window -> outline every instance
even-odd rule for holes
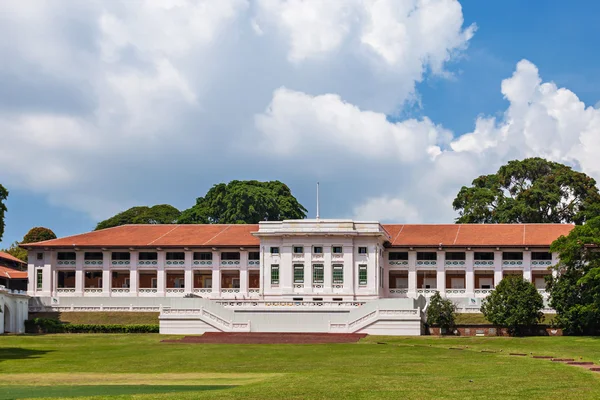
[[[503,252],[503,260],[507,260],[511,261],[516,260],[522,260],[523,258],[523,253],[521,252]]]
[[[494,259],[494,253],[492,252],[475,252],[474,255],[474,260],[479,261],[493,261]]]
[[[465,252],[446,252],[446,260],[451,261],[463,261],[466,259],[466,255]]]
[[[366,286],[367,284],[367,265],[363,264],[360,264],[359,267],[359,285],[362,286]]]
[[[44,254],[42,253],[37,253],[37,260],[43,260],[44,258]]]
[[[280,247],[270,247],[270,253],[273,254],[278,254],[280,253],[279,248]]]
[[[313,283],[318,284],[322,284],[324,281],[324,268],[323,264],[313,264]]]
[[[119,261],[129,261],[130,259],[130,253],[128,252],[113,252],[112,255],[112,260]]]
[[[541,261],[551,261],[552,259],[552,253],[548,252],[532,252],[531,254],[531,258],[532,260]]]
[[[258,252],[249,252],[248,255],[248,259],[253,261],[260,260],[260,253]]]
[[[69,261],[76,260],[76,256],[75,252],[58,252],[57,257],[58,260],[62,261],[71,260]]]
[[[302,246],[294,246],[293,249],[293,253],[296,254],[301,254],[305,251],[304,250]]]
[[[37,269],[36,274],[36,289],[38,290],[42,290],[43,280],[43,270],[41,269]]]
[[[343,253],[343,249],[342,246],[333,246],[332,249],[332,253],[337,254],[341,254]]]
[[[333,284],[343,284],[344,276],[343,265],[339,264],[333,264],[332,267],[332,272]]]
[[[304,265],[302,264],[295,264],[293,265],[294,273],[294,283],[304,283]]]
[[[221,255],[221,260],[240,260],[240,253],[238,252],[222,252]]]
[[[89,261],[93,261],[91,260],[97,261],[99,261],[103,260],[103,253],[101,252],[85,252],[84,256],[84,260]]]
[[[271,284],[279,284],[279,265],[277,264],[272,264],[271,267]]]
[[[157,253],[155,252],[140,252],[139,255],[139,260],[142,261],[153,261],[157,260]]]
[[[437,253],[435,252],[417,252],[417,260],[420,261],[433,261],[437,260]]]
[[[194,252],[193,258],[195,259],[193,260],[204,260],[202,261],[212,260],[212,252]]]
[[[367,254],[367,247],[358,247],[358,254]]]
[[[408,252],[390,252],[389,255],[389,260],[392,261],[404,261],[408,260]]]
[[[185,256],[184,252],[167,252],[166,255],[166,260],[171,261],[181,261],[185,260]]]
[[[321,246],[314,246],[313,249],[313,254],[322,254],[323,252],[323,247]]]

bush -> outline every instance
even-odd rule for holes
[[[493,324],[508,328],[510,335],[522,335],[529,329],[540,322],[543,316],[541,310],[543,307],[543,299],[533,284],[525,280],[519,276],[506,276],[482,303],[481,311],[487,320]]]
[[[25,321],[26,332],[31,333],[159,333],[159,325],[142,324],[138,325],[97,324],[73,324],[63,323],[55,319],[43,318],[33,318],[35,319]]]
[[[441,333],[452,331],[455,325],[456,311],[456,307],[451,300],[442,298],[439,292],[438,291],[430,298],[430,302],[427,308],[427,324],[430,326],[439,326]]]

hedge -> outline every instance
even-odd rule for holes
[[[26,332],[31,333],[159,333],[159,325],[142,324],[138,325],[95,324],[75,324],[63,323],[59,320],[46,318],[35,318],[30,320],[25,321]]]

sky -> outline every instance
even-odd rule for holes
[[[87,1],[53,0],[30,2],[0,1],[0,171],[0,183],[9,190],[5,231],[0,248],[20,239],[32,226],[46,226],[61,236],[90,231],[99,221],[135,205],[170,204],[182,210],[188,208],[214,184],[236,179],[279,180],[287,184],[313,218],[316,212],[315,183],[320,182],[320,218],[348,218],[403,223],[452,223],[457,215],[451,205],[458,190],[478,176],[493,173],[509,160],[538,156],[566,164],[600,181],[600,53],[598,49],[600,3],[592,1],[368,0],[241,0]]]

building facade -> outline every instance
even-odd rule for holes
[[[553,240],[571,231],[572,225],[561,224],[427,225],[383,225],[376,222],[358,222],[346,220],[293,220],[280,222],[262,222],[257,225],[129,225],[27,245],[29,253],[27,294],[38,297],[174,297],[195,296],[211,299],[306,301],[366,301],[384,298],[416,298],[421,295],[428,297],[436,291],[449,298],[474,299],[485,297],[507,275],[517,274],[534,283],[542,293],[545,288],[544,277],[552,272],[548,269],[557,262],[557,257],[548,250]]]

